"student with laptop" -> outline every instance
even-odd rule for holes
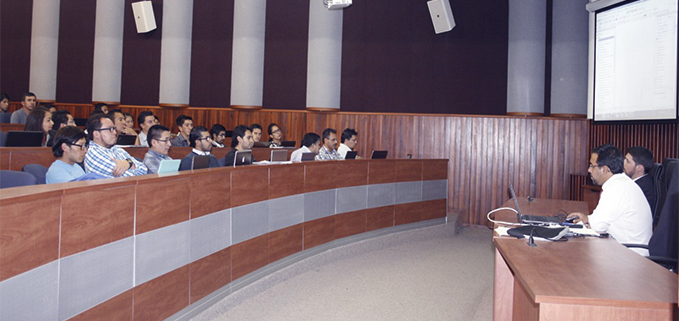
[[[212,146],[212,141],[208,129],[203,126],[196,126],[191,131],[189,135],[189,145],[194,148],[191,153],[190,153],[182,159],[179,169],[180,171],[193,169],[194,157],[199,156],[205,156],[209,157],[208,167],[220,167],[219,163],[215,156],[210,153]]]
[[[311,153],[318,154],[321,147],[321,143],[320,136],[315,133],[306,133],[302,140],[302,147],[292,152],[290,160],[294,162],[302,161],[302,155],[306,153]]]
[[[59,183],[71,181],[85,175],[85,170],[77,163],[82,163],[85,157],[87,150],[87,135],[80,128],[73,126],[65,126],[56,131],[52,148],[53,155],[57,158],[50,166],[46,174],[46,184]]]
[[[168,156],[169,151],[171,147],[171,140],[170,129],[161,125],[152,125],[148,131],[147,136],[147,140],[150,147],[144,158],[143,163],[148,167],[148,174],[156,174],[162,160],[172,160],[172,158]]]
[[[336,130],[330,128],[326,128],[323,132],[322,136],[323,138],[323,147],[321,147],[318,154],[315,158],[317,160],[340,160],[342,159],[340,155],[335,148],[337,145],[337,141]]]
[[[358,143],[357,138],[357,133],[354,129],[350,128],[346,128],[341,135],[341,142],[337,150],[340,155],[342,159],[347,159],[347,153],[354,151]],[[359,155],[354,158],[361,158]]]
[[[602,190],[598,204],[591,215],[580,213],[571,213],[567,218],[574,219],[576,223],[581,221],[596,231],[608,233],[620,243],[639,244],[647,245],[652,235],[652,216],[650,207],[640,187],[624,173],[624,157],[618,148],[608,143],[592,150],[588,171],[594,183],[601,186]],[[632,248],[632,250],[642,255],[648,255],[648,250],[639,248]]]
[[[50,141],[49,134],[52,129],[53,125],[52,119],[52,115],[45,107],[38,106],[31,111],[27,117],[25,122],[24,131],[41,132],[43,133],[43,142],[42,146],[46,146],[47,142]]]
[[[247,151],[251,150],[254,143],[253,136],[250,128],[244,125],[239,125],[234,128],[233,133],[231,147],[233,148],[225,155],[225,166],[233,166],[235,162],[236,153],[240,151]],[[255,162],[254,158],[252,158],[252,162]]]

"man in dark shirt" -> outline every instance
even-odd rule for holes
[[[655,204],[656,194],[655,183],[652,177],[648,174],[654,164],[654,157],[652,152],[646,148],[638,146],[636,147],[628,148],[624,161],[624,168],[625,174],[634,180],[643,192],[651,208],[652,214],[655,210]]]
[[[251,150],[254,143],[253,136],[250,128],[244,125],[239,125],[234,128],[233,133],[231,147],[232,145],[232,150],[227,153],[225,157],[225,166],[234,166],[235,155],[236,151],[240,151]],[[252,159],[253,163],[255,161],[253,157]]]
[[[209,156],[209,167],[218,167],[220,166],[215,156],[210,154],[210,151],[212,147],[212,141],[208,129],[203,126],[197,126],[192,129],[189,135],[189,140],[190,146],[194,148],[191,153],[184,157],[181,161],[179,169],[180,171],[192,169],[193,159],[196,156]]]
[[[190,117],[185,115],[181,115],[176,118],[176,123],[179,129],[179,133],[171,142],[173,147],[186,147],[190,146],[189,136],[193,128],[193,119]]]

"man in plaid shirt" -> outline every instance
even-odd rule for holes
[[[326,128],[322,134],[323,142],[323,146],[315,157],[316,160],[341,160],[342,158],[335,148],[337,145],[337,139],[336,130],[330,128]]]
[[[109,178],[116,177],[127,177],[147,174],[147,168],[143,163],[138,161],[132,157],[122,147],[114,146],[117,140],[117,132],[112,119],[108,114],[96,114],[89,118],[87,124],[88,138],[90,141],[89,148],[85,157],[85,168],[88,173],[93,172]]]

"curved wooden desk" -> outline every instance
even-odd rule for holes
[[[160,320],[168,317],[215,291],[278,260],[336,239],[398,225],[446,217],[448,160],[356,160],[208,169],[184,172],[168,176],[148,175],[136,177],[4,189],[0,198],[0,320],[78,320],[113,319]]]
[[[496,247],[495,272],[494,320],[676,320],[677,275],[628,249],[612,239],[584,238],[572,238],[565,242],[547,242],[537,241],[537,247],[528,247],[525,239],[497,237],[493,239]],[[522,213],[535,215],[555,213],[561,210],[568,212],[587,210],[587,203],[571,201],[536,199],[530,204],[524,199],[519,201]],[[505,206],[514,208],[513,202],[506,202]],[[505,216],[516,219],[516,213]]]

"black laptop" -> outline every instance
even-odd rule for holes
[[[192,160],[192,169],[194,170],[207,168],[209,167],[209,163],[210,157],[208,156],[199,155],[195,155]]]
[[[312,152],[308,152],[310,153],[303,153],[301,159],[301,161],[314,161],[315,159],[316,154]]]
[[[296,141],[281,141],[281,142],[280,146],[283,147],[295,147]]]
[[[373,150],[371,157],[371,159],[384,159],[387,157],[388,151],[384,150]]]
[[[236,151],[235,155],[234,156],[234,167],[241,165],[248,165],[252,164],[252,152],[251,150],[248,150],[244,151]]]
[[[43,133],[38,131],[8,131],[7,134],[6,147],[41,147],[43,142]]]
[[[261,141],[259,142],[254,142],[253,147],[269,147],[270,143],[271,142],[265,141]]]
[[[129,146],[134,146],[136,142],[137,136],[134,135],[120,134],[117,139],[116,145]]]
[[[345,159],[356,159],[357,153],[357,151],[348,151],[345,156]]]

